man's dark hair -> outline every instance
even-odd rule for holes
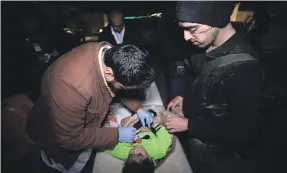
[[[109,16],[114,13],[118,13],[124,15],[123,12],[123,10],[119,9],[113,9],[109,11],[108,10],[108,14]]]
[[[124,10],[118,9],[114,9],[109,11],[108,11],[107,15],[108,13],[108,18],[109,22],[111,19],[111,15],[114,14],[122,14],[123,19],[125,15],[123,11]]]
[[[107,66],[112,68],[114,75],[116,80],[122,84],[128,86],[137,86],[137,88],[144,88],[149,87],[152,82],[153,82],[155,78],[155,74],[154,70],[150,65],[148,62],[149,54],[146,52],[141,50],[137,47],[133,45],[122,45],[120,46],[115,46],[109,49],[105,52],[105,63]]]
[[[127,161],[124,166],[122,170],[122,173],[153,173],[155,171],[155,167],[153,162],[151,160],[147,159],[145,160],[140,163],[133,161]]]

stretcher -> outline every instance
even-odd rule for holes
[[[173,150],[163,162],[159,166],[154,173],[192,173],[192,170],[186,156],[184,152],[181,144],[177,138],[175,138],[175,146]],[[92,173],[121,173],[122,168],[125,162],[116,158],[115,158],[104,152],[98,152],[95,157],[93,169]],[[156,85],[154,81],[151,86],[145,90],[146,101],[143,103],[144,109],[152,109],[158,113],[164,109],[163,103]],[[118,107],[114,105],[111,112],[114,113],[124,112],[126,116],[129,110],[124,110],[120,106]],[[105,122],[105,126],[109,126],[109,122]]]

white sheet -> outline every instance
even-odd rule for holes
[[[176,141],[176,146],[174,151],[168,158],[155,172],[156,173],[192,173],[192,171],[185,154],[181,145],[178,139]],[[124,162],[111,156],[104,152],[97,152],[92,173],[121,173],[122,168],[124,164]],[[158,113],[164,109],[163,103],[158,91],[158,89],[155,83],[153,83],[150,88],[149,87],[146,91],[146,102],[142,104],[145,106],[143,107],[148,109],[152,109]],[[119,114],[128,115],[129,113],[130,112],[121,107],[116,108],[116,106],[112,108],[112,110],[115,114]]]

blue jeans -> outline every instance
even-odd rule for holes
[[[171,76],[170,79],[170,94],[169,98],[171,101],[174,97],[178,96],[180,96],[184,97],[187,93],[190,88],[189,82],[188,75],[184,74],[186,75],[175,76]]]

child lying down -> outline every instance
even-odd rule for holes
[[[155,171],[156,161],[165,157],[170,149],[172,144],[172,136],[162,124],[167,117],[172,116],[176,116],[172,113],[167,111],[162,111],[160,114],[154,117],[153,123],[151,128],[144,127],[140,127],[137,131],[137,136],[133,143],[118,143],[113,150],[106,150],[107,153],[115,157],[126,161],[122,171],[122,173],[127,173],[140,172],[151,173]],[[121,120],[120,126],[130,126],[137,127],[140,123],[136,115],[132,115],[134,116],[127,117]]]

